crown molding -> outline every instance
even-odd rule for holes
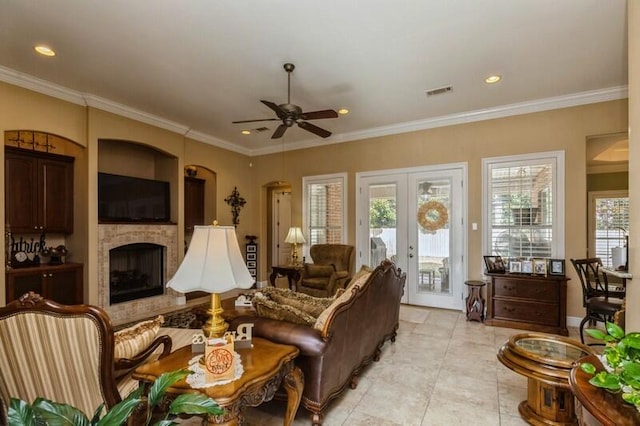
[[[233,143],[219,139],[204,133],[192,130],[187,126],[93,95],[72,90],[5,67],[0,66],[0,81],[80,105],[93,107],[190,137],[195,140],[248,156],[255,156],[340,143],[449,126],[557,109],[628,98],[628,86],[621,86],[511,104],[444,116],[413,121],[347,133],[337,134],[322,140],[310,139],[292,143],[255,149],[249,149]]]
[[[628,86],[613,87],[584,92],[505,105],[444,116],[402,123],[335,135],[321,141],[312,139],[284,145],[285,150],[301,149],[391,135],[475,122],[525,114],[564,108],[628,98]],[[252,155],[270,154],[282,151],[282,146],[256,149],[252,151]]]

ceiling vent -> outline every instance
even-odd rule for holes
[[[269,130],[268,128],[263,126],[263,127],[256,128],[255,131],[259,132],[263,132]]]
[[[445,87],[437,88],[435,89],[427,90],[426,93],[427,96],[431,96],[438,95],[450,92],[453,90],[452,86],[447,86]]]

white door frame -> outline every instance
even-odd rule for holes
[[[462,177],[461,202],[460,210],[461,214],[460,235],[460,249],[455,251],[462,257],[456,262],[452,262],[451,267],[456,269],[451,278],[457,277],[460,298],[454,295],[459,304],[456,303],[455,309],[464,310],[463,298],[465,289],[463,284],[468,275],[468,231],[466,225],[468,213],[468,192],[467,188],[468,172],[468,166],[466,162],[428,166],[371,171],[356,173],[356,263],[358,269],[364,264],[369,252],[369,231],[368,227],[369,203],[368,193],[365,193],[363,182],[375,178],[377,182],[397,183],[403,175],[405,184],[408,188],[408,175],[423,173],[445,173],[454,171],[460,171]],[[409,271],[408,252],[408,247],[397,244],[397,266],[407,273],[407,286],[416,284],[417,276],[417,271]],[[408,228],[407,220],[411,220],[411,214],[404,218],[398,217],[397,225],[400,239],[404,237],[407,242],[409,236],[404,234]],[[406,188],[399,191],[397,202],[407,203],[407,192]],[[407,303],[408,292],[406,289],[403,298],[403,303]]]

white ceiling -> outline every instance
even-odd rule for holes
[[[164,125],[194,138],[249,154],[256,154],[318,144],[337,142],[539,110],[626,97],[627,73],[626,0],[341,0],[308,1],[292,0],[166,0],[142,1],[120,0],[0,0],[0,80]],[[307,111],[348,107],[352,113],[338,118],[312,121],[335,134],[326,140],[293,126],[281,141],[269,139],[279,123],[274,121],[247,125],[231,124],[235,120],[275,117],[273,112],[258,101],[262,99],[285,104],[288,88],[283,63],[294,62],[291,102]],[[43,42],[56,50],[57,56],[48,59],[34,53],[32,47]],[[427,98],[426,90],[452,85],[453,92]],[[271,130],[243,137],[241,129],[267,126]],[[490,74],[502,74],[502,82],[489,86],[482,81]]]

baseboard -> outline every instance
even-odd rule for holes
[[[567,316],[566,320],[568,328],[569,327],[574,327],[578,328],[582,319],[584,318],[580,317],[577,317]]]

